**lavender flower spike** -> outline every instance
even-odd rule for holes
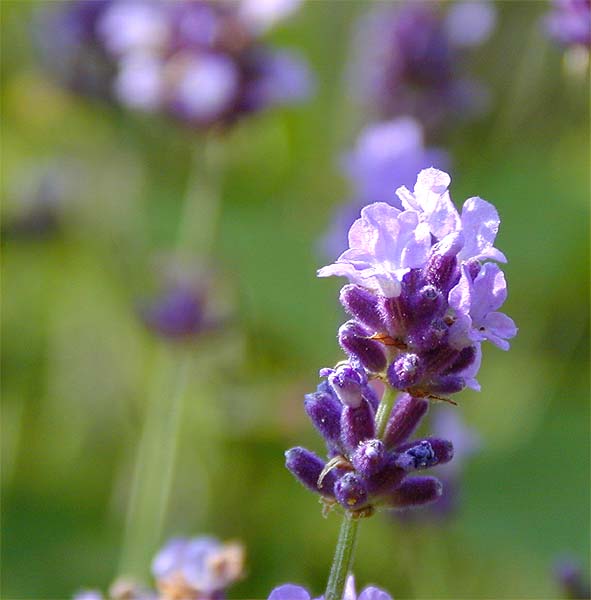
[[[376,587],[370,586],[366,587],[358,596],[355,587],[355,583],[353,575],[348,576],[342,600],[393,600],[391,596],[386,592]],[[267,600],[312,600],[310,593],[305,588],[292,584],[285,584],[273,589]],[[323,597],[315,599],[316,600],[322,600]]]

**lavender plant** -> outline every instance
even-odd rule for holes
[[[554,0],[552,3],[552,9],[545,19],[545,24],[548,34],[557,42],[563,46],[568,47],[580,47],[589,49],[591,46],[591,0]]]
[[[152,572],[158,592],[145,588],[130,580],[123,578],[116,580],[110,588],[108,596],[111,600],[224,600],[227,588],[243,577],[245,557],[244,547],[238,542],[223,543],[213,537],[203,536],[192,538],[173,538],[157,553],[152,562]],[[74,596],[74,600],[104,600],[102,593],[96,590],[82,590]]]
[[[494,245],[500,221],[495,207],[479,197],[467,199],[460,214],[453,205],[448,189],[451,181],[449,174],[432,168],[421,171],[412,192],[403,186],[397,190],[402,210],[381,202],[367,205],[349,231],[349,248],[335,262],[318,270],[319,277],[344,276],[350,281],[340,292],[340,302],[351,318],[339,329],[338,340],[348,358],[332,368],[321,369],[322,381],[315,392],[306,396],[305,411],[327,444],[328,461],[301,446],[286,451],[286,466],[303,485],[320,496],[326,513],[334,509],[345,515],[324,599],[341,600],[351,567],[358,523],[380,509],[407,508],[435,501],[443,491],[439,479],[415,473],[451,461],[454,449],[448,440],[431,437],[411,441],[412,434],[427,412],[430,400],[456,403],[449,397],[467,387],[480,390],[476,377],[481,361],[481,342],[488,340],[505,351],[517,330],[511,318],[498,311],[507,296],[506,280],[497,263],[507,259]],[[385,388],[380,400],[374,386],[379,381]]]
[[[80,93],[101,98],[141,111],[168,115],[191,127],[200,128],[231,124],[240,117],[276,105],[287,104],[305,99],[311,90],[311,77],[306,64],[299,56],[285,50],[274,50],[261,43],[260,36],[267,28],[297,8],[299,2],[267,3],[258,4],[250,0],[239,2],[217,2],[205,0],[178,1],[100,0],[89,2],[80,0],[64,4],[42,21],[38,35],[46,62],[62,83]]]
[[[438,132],[452,121],[476,115],[486,109],[488,92],[477,80],[463,74],[460,65],[465,62],[467,49],[485,42],[495,26],[496,14],[493,4],[485,1],[449,3],[450,9],[444,8],[442,3],[413,1],[398,3],[385,3],[363,17],[359,24],[352,67],[352,92],[380,119],[391,118],[402,115],[410,115],[419,119],[429,132]]]

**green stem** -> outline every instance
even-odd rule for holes
[[[397,392],[388,385],[387,385],[376,414],[376,438],[379,439],[383,438],[388,420],[391,413],[395,398]]]
[[[344,517],[342,523],[324,598],[328,600],[342,600],[347,577],[352,568],[354,551],[356,542],[359,518],[353,517],[351,513],[347,512]],[[382,438],[386,429],[386,425],[392,409],[397,392],[387,385],[376,414],[376,438]]]
[[[336,549],[327,585],[326,592],[324,596],[325,600],[342,600],[344,590],[348,573],[351,571],[358,527],[359,519],[353,518],[350,513],[346,513],[343,519],[340,530]]]

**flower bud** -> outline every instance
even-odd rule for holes
[[[416,384],[420,379],[423,373],[423,367],[421,359],[417,354],[411,353],[403,353],[388,367],[388,378],[391,385],[397,389],[403,390]]]
[[[359,406],[355,408],[348,406],[344,406],[341,416],[341,441],[344,447],[354,451],[361,442],[375,437],[375,431],[374,412],[369,403],[364,399]]]
[[[352,472],[348,472],[341,476],[337,481],[334,487],[335,497],[340,504],[346,508],[352,510],[360,508],[367,502],[368,496],[367,490],[362,479],[356,474]]]
[[[325,474],[320,487],[318,481],[322,473],[325,466],[325,462],[313,453],[306,449],[301,447],[295,447],[285,452],[286,462],[287,469],[305,486],[312,491],[326,496],[333,497],[333,490],[336,480],[336,475],[333,469]]]
[[[364,325],[373,333],[381,331],[385,329],[380,306],[380,298],[371,292],[357,285],[348,284],[344,286],[340,293],[340,301],[347,313]]]
[[[398,455],[396,459],[396,464],[407,471],[429,468],[437,464],[442,464],[450,461],[453,457],[453,445],[449,441],[437,438],[428,438],[428,439],[412,442],[397,448]]]
[[[356,369],[349,364],[341,364],[329,373],[327,370],[320,371],[322,375],[326,374],[328,377],[328,381],[338,398],[344,405],[356,408],[360,405],[363,399],[363,389],[366,385],[365,374]]]
[[[428,401],[410,396],[409,394],[403,394],[399,398],[394,407],[388,421],[385,432],[384,441],[387,447],[391,448],[403,443],[409,438],[418,426],[423,417],[427,412],[429,406]]]
[[[378,471],[384,466],[386,459],[386,451],[382,440],[372,439],[364,442],[360,443],[351,458],[351,463],[360,474],[364,477],[370,477]]]
[[[339,343],[345,352],[354,357],[366,368],[371,372],[381,372],[385,369],[387,362],[386,356],[382,345],[377,341],[370,339],[370,334],[359,324],[354,321],[349,321],[340,327],[338,336]]]
[[[404,508],[413,506],[422,505],[435,501],[440,497],[443,491],[443,487],[440,481],[433,477],[409,477],[404,480],[388,498],[387,504],[396,508]]]
[[[338,399],[331,394],[320,391],[305,396],[304,404],[305,410],[313,424],[326,441],[331,445],[335,446],[339,444],[341,431],[340,422],[342,406]]]

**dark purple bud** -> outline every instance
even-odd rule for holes
[[[349,284],[343,287],[340,293],[340,302],[349,314],[368,328],[372,333],[383,331],[385,328],[382,315],[380,298],[366,289],[356,285]]]
[[[386,461],[386,451],[382,440],[372,439],[361,443],[359,445],[351,457],[351,462],[354,467],[363,477],[367,478],[372,476],[384,466]]]
[[[396,459],[396,464],[407,471],[419,469],[425,469],[438,464],[443,464],[449,462],[453,457],[453,445],[449,441],[437,438],[430,438],[422,440],[408,443],[397,448],[399,455]]]
[[[441,496],[443,489],[441,482],[437,478],[425,476],[426,477],[409,477],[404,480],[389,497],[387,503],[393,507],[402,508],[426,504],[435,501]]]
[[[360,442],[374,438],[375,436],[374,411],[367,401],[363,400],[359,407],[355,408],[348,406],[344,406],[341,417],[341,439],[343,446],[351,451],[355,450]]]
[[[362,479],[356,474],[352,472],[348,472],[341,476],[337,481],[334,487],[334,491],[337,501],[347,509],[356,509],[360,508],[367,502],[368,494],[367,489]]]
[[[477,355],[476,346],[470,346],[461,350],[459,354],[455,360],[449,368],[444,372],[447,374],[459,373],[463,371],[473,364]]]
[[[359,324],[354,321],[349,321],[340,327],[338,336],[340,344],[344,351],[355,358],[366,368],[372,372],[381,372],[386,368],[387,361],[383,346],[380,342],[370,339],[370,334]]]
[[[413,433],[428,410],[429,404],[426,400],[412,397],[408,394],[403,394],[399,398],[395,405],[388,421],[384,437],[385,446],[390,448],[398,446],[406,441]]]
[[[424,274],[427,281],[441,291],[446,292],[453,287],[459,278],[459,273],[456,256],[463,245],[463,237],[461,232],[455,232],[448,235],[432,247],[430,255],[424,268]]]
[[[340,426],[340,421],[342,409],[342,405],[333,395],[319,391],[305,396],[304,405],[306,412],[313,424],[326,441],[332,445],[339,445],[341,431]]]
[[[419,356],[413,353],[403,353],[393,362],[388,369],[388,379],[393,388],[403,390],[416,384],[420,379],[424,371],[422,362]]]
[[[448,376],[443,376],[437,379],[437,381],[429,385],[429,391],[431,394],[444,396],[456,393],[464,389],[466,385],[465,378],[453,375],[446,375]]]
[[[333,490],[336,480],[336,475],[333,469],[325,474],[320,486],[318,486],[318,482],[325,466],[325,462],[312,452],[302,447],[295,447],[285,452],[286,462],[286,466],[291,473],[305,486],[312,491],[330,497],[334,496]]]
[[[441,319],[436,319],[430,322],[423,323],[416,327],[408,334],[407,339],[408,346],[414,350],[422,352],[426,352],[434,349],[446,342],[449,330],[449,326]]]
[[[359,407],[363,399],[363,391],[367,383],[365,373],[348,364],[342,364],[337,366],[334,370],[322,369],[320,375],[328,377],[328,381],[339,400],[345,405],[355,408]]]
[[[370,494],[374,496],[386,495],[392,492],[400,483],[406,475],[406,471],[395,464],[396,454],[386,455],[386,462],[385,466],[366,479],[366,486]]]
[[[453,364],[459,356],[460,352],[454,348],[447,344],[441,345],[429,352],[423,355],[426,370],[433,374],[437,374],[442,372]]]

